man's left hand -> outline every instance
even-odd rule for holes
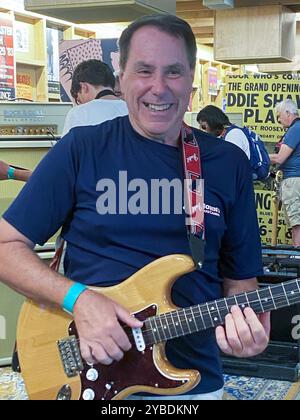
[[[266,348],[269,342],[270,331],[271,327],[270,320],[270,313],[267,313],[256,315],[254,311],[250,308],[246,308],[244,312],[237,306],[233,306],[230,313],[225,317],[225,327],[217,327],[216,334],[217,343],[223,352],[229,355],[242,358],[251,357],[263,352]]]

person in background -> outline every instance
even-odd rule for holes
[[[248,139],[241,129],[238,127],[232,129],[226,134],[226,129],[232,125],[232,124],[226,114],[222,110],[217,107],[212,105],[208,105],[199,112],[197,116],[197,120],[199,124],[200,129],[217,137],[222,137],[227,141],[237,146],[243,150],[250,160],[250,151]]]
[[[197,48],[195,37],[188,23],[174,15],[160,14],[142,17],[130,24],[120,37],[120,73],[121,89],[128,105],[129,115],[93,126],[74,128],[46,155],[21,193],[0,221],[0,258],[2,265],[0,280],[37,302],[52,304],[73,314],[77,329],[82,358],[88,363],[109,365],[122,359],[131,346],[123,325],[133,328],[142,328],[142,324],[117,302],[86,287],[86,285],[110,286],[119,284],[149,263],[169,254],[191,254],[187,232],[186,217],[182,201],[183,171],[191,162],[199,175],[204,174],[205,218],[206,241],[203,267],[177,279],[172,290],[172,299],[177,306],[186,307],[257,289],[256,276],[263,273],[260,243],[250,166],[243,152],[238,148],[196,129],[191,130],[182,123],[193,87]],[[224,325],[171,340],[166,343],[166,356],[173,365],[182,369],[196,369],[201,372],[202,381],[186,395],[176,396],[171,399],[222,400],[223,380],[219,347],[226,353],[238,357],[254,356],[264,350],[268,344],[270,328],[270,316],[266,313],[258,315],[249,307],[242,309],[236,304],[228,309]],[[32,251],[35,243],[44,243],[63,224],[62,236],[68,243],[64,277],[48,268]],[[159,190],[152,198],[153,182],[159,180],[170,181],[178,202],[170,198],[167,214],[161,201],[168,198]],[[188,150],[188,140],[193,145],[189,158],[183,159],[181,149]],[[146,189],[146,196],[138,199],[141,181]],[[140,207],[150,196],[148,211]],[[202,238],[196,244],[203,245]]]
[[[120,81],[119,72],[116,72],[114,73],[115,77],[115,85],[114,92],[116,96],[122,99],[123,99],[123,95],[121,91]]]
[[[21,181],[26,182],[30,177],[33,171],[25,169],[17,168],[13,166],[8,165],[5,161],[0,161],[0,180],[8,180],[8,179]]]
[[[282,124],[283,128],[287,130],[282,140],[278,153],[270,154],[271,163],[279,165],[279,169],[283,171],[283,180],[281,186],[282,203],[283,203],[288,221],[292,229],[292,238],[294,247],[300,247],[300,121],[298,107],[292,100],[288,99],[277,104],[275,110],[278,122]]]
[[[73,74],[71,89],[71,94],[78,106],[76,106],[68,112],[66,118],[62,135],[66,135],[73,127],[81,126],[96,125],[119,116],[123,116],[128,114],[128,110],[125,101],[117,97],[114,92],[115,84],[115,79],[112,71],[108,65],[99,60],[93,59],[84,61],[77,66]]]

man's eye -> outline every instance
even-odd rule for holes
[[[137,71],[139,74],[144,74],[148,75],[152,73],[151,72],[149,69],[141,69]]]
[[[168,73],[169,77],[179,77],[181,74],[180,70],[177,70],[173,69],[175,70],[170,70]]]

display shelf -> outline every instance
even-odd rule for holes
[[[56,101],[60,101],[60,96],[59,91],[53,93],[48,85],[49,73],[49,68],[47,48],[47,28],[55,29],[60,32],[57,43],[61,40],[79,39],[86,38],[96,38],[96,32],[88,28],[65,21],[18,9],[13,6],[9,7],[9,2],[0,1],[0,12],[8,15],[13,20],[14,30],[14,45],[17,83],[16,88],[16,98],[40,102]]]

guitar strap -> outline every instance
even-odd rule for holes
[[[205,236],[204,213],[204,180],[202,174],[200,149],[192,129],[184,123],[183,124],[181,134],[182,155],[183,159],[184,179],[184,208],[186,215],[186,226],[192,257],[195,264],[198,269],[202,268],[204,262],[205,252]]]

